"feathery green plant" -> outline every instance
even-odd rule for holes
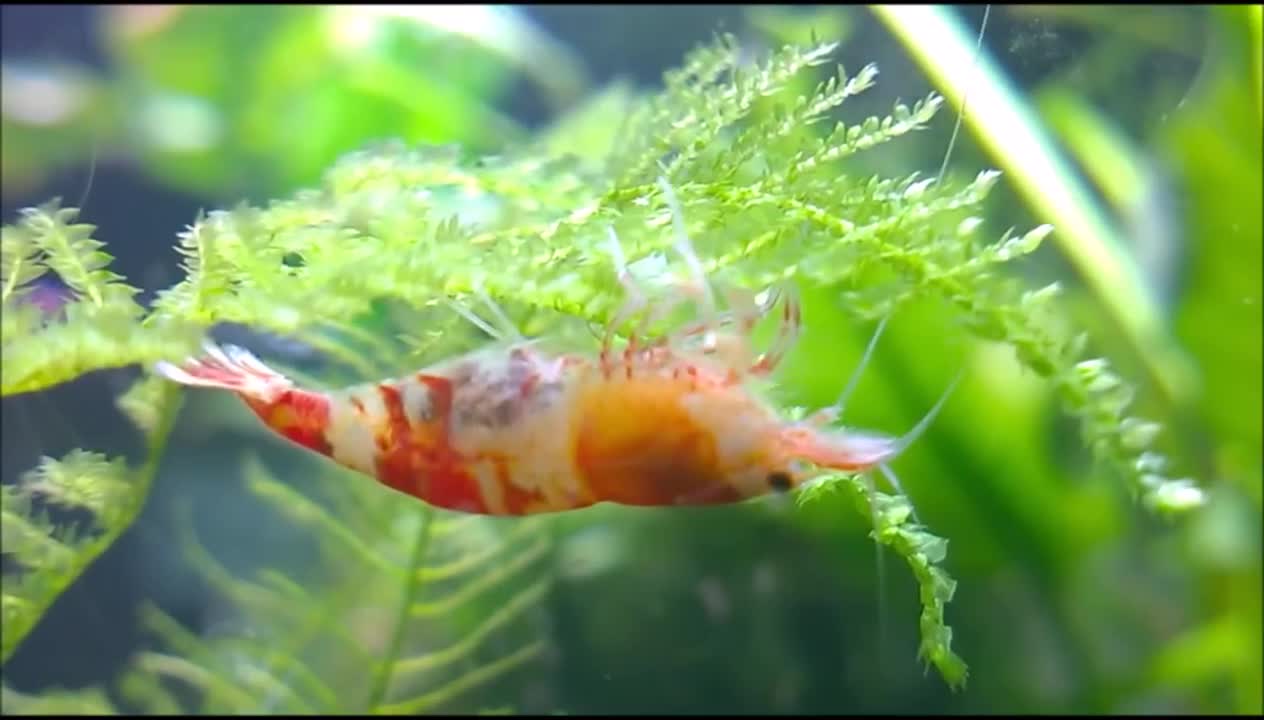
[[[38,391],[92,370],[183,357],[210,325],[226,321],[305,338],[351,368],[363,367],[364,348],[384,340],[377,323],[392,307],[435,308],[442,299],[484,291],[505,305],[528,333],[552,332],[566,319],[604,322],[622,298],[602,243],[614,226],[631,261],[670,250],[671,214],[655,181],[661,174],[671,183],[684,209],[684,222],[707,270],[722,282],[757,288],[785,279],[848,292],[849,309],[859,317],[881,316],[914,299],[937,298],[955,309],[963,325],[981,338],[1010,344],[1025,365],[1057,385],[1095,455],[1116,465],[1153,507],[1182,511],[1202,499],[1192,483],[1164,478],[1161,458],[1149,448],[1158,427],[1125,415],[1132,390],[1098,358],[1084,358],[1085,338],[1063,334],[1051,309],[1057,287],[1025,290],[998,267],[1035,251],[1053,229],[1045,226],[989,244],[978,239],[983,203],[1000,174],[986,170],[960,188],[914,174],[900,178],[858,177],[848,172],[848,159],[924,127],[943,105],[938,95],[856,122],[835,122],[826,132],[809,132],[877,80],[874,66],[830,78],[805,98],[784,93],[789,82],[827,61],[833,44],[783,48],[759,65],[747,64],[730,37],[691,53],[681,69],[666,75],[664,91],[632,105],[609,153],[563,157],[546,151],[550,138],[470,163],[450,149],[386,145],[350,155],[329,170],[321,186],[260,207],[242,206],[201,216],[179,239],[186,277],[144,309],[134,300],[135,289],[105,269],[108,259],[70,209],[36,208],[4,233],[3,395]],[[280,707],[329,709],[327,687],[317,681],[338,670],[289,665],[302,648],[271,656],[248,643],[232,645],[245,664],[225,660],[224,648],[166,631],[181,658],[144,660],[153,672],[179,676],[204,691],[206,709],[249,709],[267,687]],[[909,520],[907,501],[875,493],[854,478],[841,478],[876,518],[875,538],[907,559],[921,587],[923,654],[953,686],[965,679],[965,665],[953,652],[943,614],[954,585],[942,568],[945,542]],[[359,524],[335,525],[294,495],[284,504],[324,537],[390,578],[433,568],[424,543],[440,527],[424,508],[400,512],[404,545],[362,547]],[[436,691],[396,687],[406,668],[444,665],[464,650],[405,658],[405,642],[393,641],[374,657],[368,697],[355,708],[413,710],[436,704]],[[50,269],[77,294],[63,319],[49,320],[23,307],[22,293]],[[32,577],[57,577],[62,589],[92,556],[84,545],[67,545],[42,521],[33,532],[65,546],[76,563],[47,566],[34,548],[25,554]],[[85,466],[77,454],[63,462],[62,484],[88,484],[94,497],[121,497],[120,483],[94,477],[105,461]],[[237,582],[240,596],[289,597],[304,609],[322,606],[304,584],[276,579],[262,591]],[[404,337],[413,346],[412,363],[463,349],[460,334]],[[6,493],[5,534],[39,517]],[[152,405],[142,402],[151,418],[171,418],[176,400],[164,390]],[[392,584],[400,608],[416,608],[417,582]],[[98,521],[122,528],[135,515],[97,505]],[[140,507],[147,481],[128,484],[128,507]],[[47,471],[36,474],[18,493],[34,493]],[[259,481],[265,497],[277,497],[282,485]],[[5,584],[5,637],[10,634],[9,583]],[[154,454],[161,452],[165,434],[154,434]],[[459,603],[440,608],[446,619],[459,610]]]
[[[0,523],[4,553],[12,562],[2,576],[3,619],[0,661],[6,661],[59,595],[128,528],[140,511],[155,475],[178,407],[178,393],[153,379],[141,380],[118,400],[145,434],[149,452],[140,467],[129,467],[124,460],[81,449],[73,450],[60,460],[47,457],[16,484],[0,487]]]
[[[147,624],[166,642],[168,653],[142,652],[120,687],[133,703],[155,713],[186,706],[158,677],[196,692],[198,713],[363,713],[412,714],[438,710],[479,710],[459,704],[472,689],[483,691],[502,676],[540,659],[545,648],[541,626],[529,619],[548,590],[551,540],[542,523],[498,524],[493,520],[442,513],[360,482],[348,472],[331,469],[316,486],[328,496],[325,504],[274,478],[260,462],[247,464],[247,478],[253,493],[320,541],[319,571],[300,578],[267,569],[250,580],[236,578],[188,535],[189,556],[236,610],[232,630],[201,639],[155,608],[146,609]]]

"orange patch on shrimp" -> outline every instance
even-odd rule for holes
[[[676,380],[652,377],[647,379],[599,381],[586,388],[578,400],[576,415],[582,420],[576,431],[576,466],[590,491],[602,500],[631,505],[671,505],[702,498],[704,502],[724,502],[737,499],[737,493],[729,485],[718,460],[715,439],[710,429],[697,424],[680,401],[686,384]]]

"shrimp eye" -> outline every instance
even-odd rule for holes
[[[791,490],[792,481],[791,477],[788,473],[780,471],[774,471],[767,476],[767,482],[772,489],[777,492],[785,492]]]

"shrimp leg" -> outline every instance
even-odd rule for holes
[[[767,375],[774,371],[789,350],[797,341],[801,333],[802,323],[800,302],[797,291],[793,285],[787,282],[777,291],[777,295],[783,295],[782,304],[782,311],[777,334],[768,350],[755,359],[749,370],[753,375]],[[750,326],[743,331],[748,333],[752,329],[755,321],[771,310],[778,298],[774,297],[750,322]]]
[[[739,382],[746,374],[767,375],[773,371],[800,335],[801,313],[797,294],[789,283],[775,289],[768,302],[758,303],[747,293],[732,288],[726,293],[728,308],[722,312],[715,302],[715,293],[684,226],[681,205],[668,181],[660,176],[658,183],[671,212],[675,235],[674,246],[690,271],[688,279],[670,285],[674,292],[650,306],[650,301],[632,276],[613,228],[609,229],[608,249],[613,259],[618,280],[628,295],[606,328],[600,359],[602,370],[608,377],[614,370],[612,346],[614,331],[635,314],[644,313],[633,331],[623,352],[625,371],[630,377],[638,358],[652,362],[664,359],[662,354],[644,354],[648,350],[664,350],[669,356],[678,347],[698,341],[697,349],[704,355],[716,356],[723,353],[721,361],[729,370],[732,381]],[[661,320],[689,299],[698,303],[702,320],[643,344],[643,338],[653,324]],[[772,310],[780,299],[784,303],[777,336],[769,349],[757,357],[749,345],[749,337],[757,323]],[[735,325],[736,333],[722,334],[722,329]]]
[[[635,280],[629,270],[615,231],[609,227],[608,249],[614,262],[618,280],[625,290],[627,297],[608,324],[603,341],[600,360],[604,372],[608,375],[613,371],[611,347],[615,330],[633,316],[644,311],[650,305],[650,301]],[[670,294],[668,298],[655,303],[641,319],[630,335],[623,353],[623,359],[627,373],[632,373],[633,361],[642,350],[640,338],[648,332],[649,328],[691,297],[697,298],[700,292],[695,285],[688,283],[674,283],[670,286],[678,292]],[[646,345],[647,348],[670,346],[672,335],[668,335]],[[702,324],[701,328],[704,332],[710,325]]]
[[[492,299],[485,291],[480,289],[478,293],[481,299],[488,308],[497,322],[503,338],[508,338],[516,343],[522,342],[526,339],[516,324],[510,319],[501,306]]]
[[[708,321],[713,326],[717,324],[717,311],[713,291],[709,283],[702,265],[684,226],[683,211],[672,187],[665,177],[659,176],[658,184],[670,209],[675,233],[674,248],[684,259],[692,274],[691,283],[702,297],[703,305],[704,321]]]
[[[521,342],[525,339],[521,333],[500,307],[485,291],[480,289],[476,293],[493,315],[494,324],[488,322],[463,305],[453,300],[444,300],[445,304],[451,309],[484,332],[494,340],[501,341],[508,339],[516,343]]]
[[[704,352],[713,352],[717,342],[713,334],[722,322],[715,304],[714,294],[701,263],[685,230],[681,205],[668,181],[660,175],[658,183],[671,210],[676,234],[675,247],[685,260],[691,271],[692,281],[703,301],[703,322],[694,330],[704,333]],[[763,375],[771,372],[798,338],[801,327],[800,303],[792,285],[785,283],[784,287],[786,299],[783,305],[783,315],[776,340],[769,350],[754,360],[746,371],[753,374]],[[735,314],[740,336],[744,340],[748,337],[754,326],[777,302],[775,297],[765,306],[752,302],[741,304],[753,306]],[[730,310],[736,297],[736,293],[730,293]]]
[[[722,336],[727,354],[726,364],[739,378],[745,374],[760,376],[771,374],[798,339],[801,329],[801,312],[797,292],[791,284],[785,283],[770,289],[771,298],[763,303],[756,303],[750,293],[734,289],[727,291],[729,311],[720,316],[717,328],[704,322],[694,324],[676,332],[675,337],[682,341],[702,335],[702,354],[714,355],[721,351]],[[756,324],[776,306],[780,299],[783,306],[776,336],[768,349],[756,357],[750,346],[750,337]],[[720,336],[718,329],[731,324],[735,326],[736,332],[730,335]]]
[[[615,330],[631,317],[645,308],[648,304],[647,298],[633,278],[629,270],[616,233],[613,227],[608,227],[609,237],[607,243],[615,268],[617,279],[624,289],[626,298],[607,325],[600,354],[600,366],[607,376],[612,372],[611,353]],[[627,363],[635,352],[636,337],[634,333],[629,339],[628,346],[625,350],[625,363]]]

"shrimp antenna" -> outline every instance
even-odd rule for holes
[[[489,322],[480,317],[472,310],[459,302],[446,298],[442,301],[456,313],[498,342],[507,339],[522,341],[524,337],[513,322],[508,317],[500,306],[490,296],[484,289],[480,288],[474,292],[491,313],[493,322]]]
[[[891,314],[889,313],[880,320],[863,353],[861,359],[835,403],[816,412],[813,417],[814,422],[829,423],[837,421],[843,414],[845,406],[858,383],[871,358],[873,353]]]
[[[717,311],[713,291],[708,281],[702,264],[688,236],[683,219],[683,209],[671,185],[665,177],[659,175],[658,184],[670,209],[676,237],[674,245],[688,265],[694,280],[703,294],[708,324],[714,322]]]
[[[836,417],[841,417],[847,403],[858,382],[871,359],[872,355],[890,317],[890,312],[880,320],[869,341],[858,365],[832,409],[836,412]]]
[[[631,273],[615,229],[612,225],[607,227],[608,236],[605,244],[614,264],[617,279],[624,290],[626,298],[607,325],[603,347],[608,347],[617,327],[623,324],[647,305],[647,299]]]
[[[502,333],[470,310],[458,302],[448,299],[444,299],[444,302],[454,311],[494,339],[498,341],[503,339]]]
[[[903,452],[913,442],[924,433],[960,380],[963,372],[959,371],[936,404],[916,426],[895,442],[893,450],[896,455]],[[879,628],[879,662],[885,664],[886,634],[885,571],[881,544],[876,544],[878,584]],[[966,113],[971,82],[963,94],[962,101],[944,157],[935,181],[937,187],[942,185]],[[976,72],[992,4],[986,4],[979,29],[971,72]],[[885,462],[878,465],[880,471],[891,485],[904,497],[909,498],[902,488],[894,471]],[[915,522],[921,522],[910,500],[911,515]],[[874,526],[877,531],[876,508],[874,514]],[[850,386],[840,401],[844,400]]]
[[[94,182],[97,167],[100,148],[100,138],[95,135],[92,138],[89,170],[87,179],[83,191],[76,207],[83,208],[87,201]]]
[[[888,461],[880,463],[876,466],[894,490],[908,501],[911,516],[914,522],[922,524],[915,507],[888,462],[900,454],[922,435],[931,424],[962,377],[963,371],[959,370],[954,378],[936,403],[916,425],[902,437],[895,441]],[[881,615],[879,621],[879,634],[885,638],[886,627],[885,612],[885,564],[881,544],[875,545],[878,580],[878,598]],[[872,521],[875,532],[879,531],[876,504],[874,499],[876,490],[866,476],[869,491]]]
[[[519,329],[507,315],[502,308],[484,289],[480,288],[478,292],[479,297],[488,308],[504,334],[516,341],[520,341],[524,339],[523,335]]]
[[[914,522],[921,524],[921,521],[909,495],[903,488],[889,462],[899,455],[923,434],[933,421],[960,380],[963,372],[959,370],[954,378],[936,403],[916,425],[902,437],[894,441],[888,461],[876,464],[878,469],[890,485],[897,493],[905,498],[909,505],[910,515]],[[880,542],[875,544],[879,608],[881,613],[879,620],[879,635],[884,638],[886,633],[885,604],[885,590],[886,576],[883,550]],[[879,532],[878,513],[876,503],[876,490],[871,479],[866,475],[866,483],[869,489],[871,517],[875,533]],[[881,330],[881,324],[874,339]],[[884,641],[880,647],[886,647]],[[871,340],[870,349],[874,346]]]
[[[908,494],[904,490],[897,476],[889,463],[901,454],[914,442],[921,437],[932,423],[961,379],[964,370],[959,370],[947,388],[934,405],[915,426],[901,437],[892,441],[883,461],[875,465],[891,486],[897,492],[907,498]],[[915,508],[911,508],[911,500],[910,504],[913,520],[920,523]],[[871,483],[870,488],[872,493],[873,488]]]
[[[607,225],[607,238],[606,242],[607,250],[610,254],[616,270],[616,275],[621,278],[628,275],[628,270],[626,258],[622,250],[616,231],[612,225]]]
[[[957,115],[956,120],[942,164],[936,179],[936,186],[941,185],[947,170],[950,158],[954,149],[966,111],[969,94],[969,83],[963,95],[960,111]],[[984,10],[976,45],[975,55],[972,61],[971,68],[972,73],[976,71],[982,44],[990,12],[991,4],[986,4]]]
[[[891,457],[898,456],[922,435],[932,423],[960,381],[964,373],[964,369],[957,371],[953,379],[935,404],[912,429],[894,442],[891,452]]]

